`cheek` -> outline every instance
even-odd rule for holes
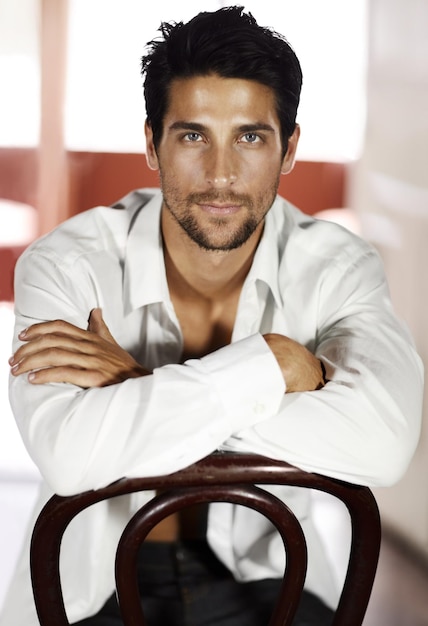
[[[279,158],[275,159],[264,156],[257,159],[252,159],[250,164],[248,163],[245,170],[243,170],[243,175],[245,172],[247,180],[254,184],[260,184],[264,186],[269,186],[280,177],[282,162]]]
[[[188,161],[182,162],[181,160],[167,159],[166,163],[162,160],[159,171],[160,175],[161,187],[165,195],[173,195],[177,200],[186,196],[192,191],[194,186],[198,179],[196,168],[192,168]]]
[[[196,178],[203,170],[203,162],[201,158],[198,158],[193,154],[180,153],[178,154],[171,153],[168,158],[163,164],[164,171],[167,172],[168,177],[172,177],[183,180],[190,178]]]

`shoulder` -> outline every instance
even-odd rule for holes
[[[271,212],[271,218],[274,224],[278,239],[280,255],[299,255],[318,264],[338,265],[343,268],[344,263],[351,263],[357,259],[366,256],[378,257],[378,253],[372,245],[343,226],[333,222],[307,215],[283,198],[277,197]]]
[[[153,189],[134,190],[111,206],[98,206],[75,215],[62,223],[49,233],[38,239],[29,246],[19,260],[20,264],[28,258],[43,257],[62,266],[66,265],[71,266],[81,259],[97,253],[106,253],[120,256],[125,248],[128,235],[132,224],[141,208],[148,204],[157,192]]]

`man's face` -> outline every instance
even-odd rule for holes
[[[155,150],[150,127],[146,125],[147,157],[151,169],[159,169],[164,200],[163,210],[190,238],[204,250],[231,250],[240,246],[253,236],[258,237],[262,229],[264,218],[276,196],[280,174],[291,170],[298,139],[298,127],[290,140],[287,155],[282,156],[280,125],[276,111],[274,94],[271,89],[255,81],[223,78],[214,74],[173,81],[170,92],[170,103],[165,115],[161,141]]]

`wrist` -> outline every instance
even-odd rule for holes
[[[326,369],[324,364],[322,360],[320,359],[318,359],[318,360],[320,364],[322,375],[322,380],[317,387],[316,390],[322,389],[326,384],[328,381],[326,374]]]

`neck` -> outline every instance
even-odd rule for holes
[[[249,271],[262,233],[263,223],[243,245],[238,248],[226,251],[208,250],[203,249],[190,239],[177,223],[171,224],[169,212],[163,210],[162,219],[162,228],[164,244],[165,265],[169,284],[175,293],[187,297],[201,298],[212,301],[221,301],[240,290]]]

